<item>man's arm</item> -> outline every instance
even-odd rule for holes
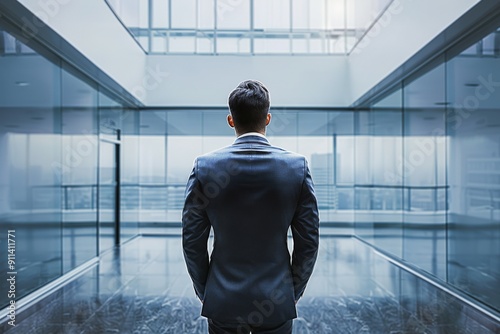
[[[186,188],[184,209],[182,215],[182,235],[184,256],[189,274],[193,282],[195,293],[202,302],[205,291],[205,286],[208,274],[209,262],[207,243],[210,231],[210,224],[205,210],[208,200],[202,191],[200,183],[197,177],[197,160],[195,160],[194,166],[189,178]]]
[[[305,175],[297,207],[291,224],[294,246],[292,257],[292,275],[296,302],[301,297],[304,292],[307,283],[312,273],[317,256],[319,243],[319,220],[316,197],[314,191],[313,181],[306,160],[305,163]]]

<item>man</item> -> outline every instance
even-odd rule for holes
[[[226,116],[229,126],[235,129],[237,139],[232,145],[197,158],[187,184],[182,220],[184,257],[197,295],[203,305],[201,314],[209,319],[209,333],[292,333],[292,319],[297,317],[295,305],[303,293],[312,272],[317,255],[319,238],[318,232],[319,224],[317,205],[312,179],[305,157],[270,145],[265,136],[265,130],[271,119],[269,91],[259,81],[244,81],[229,96],[230,115]],[[291,264],[287,243],[287,231],[291,227],[294,244]],[[211,227],[214,232],[214,243],[210,261],[207,249],[207,242]]]

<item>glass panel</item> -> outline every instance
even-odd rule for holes
[[[250,53],[250,39],[241,37],[228,37],[228,34],[223,37],[218,37],[217,42],[217,53]]]
[[[140,202],[140,211],[141,233],[146,232],[145,228],[149,222],[154,223],[165,222],[165,214],[167,199],[167,194],[165,186],[166,182],[166,141],[167,117],[165,111],[142,111],[140,115],[139,160],[139,167],[140,173],[139,180]]]
[[[101,253],[113,247],[115,243],[115,230],[117,222],[116,202],[117,200],[117,175],[116,152],[116,148],[117,144],[100,141],[99,160],[99,249]]]
[[[345,29],[346,0],[326,0],[325,3],[326,8],[323,13],[327,14],[326,17],[326,29],[335,30],[341,31]]]
[[[355,213],[355,226],[356,234],[368,242],[374,244],[374,229],[371,200],[372,193],[371,189],[372,181],[372,159],[373,151],[371,147],[372,139],[370,135],[373,124],[370,120],[372,114],[368,111],[360,111],[355,114],[355,136],[354,140],[355,146],[355,192],[354,197],[355,201],[354,205]]]
[[[403,152],[403,135],[402,91],[400,89],[373,105],[371,118],[372,150],[371,165],[373,169],[373,187],[371,197],[374,227],[374,244],[398,257],[403,257],[403,244],[402,240],[403,234],[403,166],[401,159]]]
[[[281,30],[290,30],[290,0],[254,0],[254,29]]]
[[[5,308],[12,299],[8,298],[8,282],[5,278],[7,272],[16,271],[16,301],[62,275],[62,234],[61,230],[62,216],[62,163],[60,89],[60,68],[37,53],[28,56],[19,54],[6,55],[0,51],[0,84],[1,90],[0,103],[0,224],[2,231],[0,236],[1,254],[6,257],[0,263],[0,270],[5,279],[0,280],[0,309]],[[7,230],[14,230],[15,250],[15,266],[13,270],[7,267]],[[0,27],[0,35],[11,41],[14,38]]]
[[[278,38],[271,37],[259,38],[254,39],[254,53],[290,53],[290,39],[287,37],[283,38],[279,37]]]
[[[324,40],[322,39],[317,38],[315,39],[310,39],[309,42],[309,52],[311,53],[315,53],[319,54],[327,52],[326,51],[326,44]]]
[[[297,54],[304,53],[308,53],[309,51],[309,45],[308,40],[305,39],[300,36],[295,38],[293,38],[291,42],[292,42],[292,53],[299,53]]]
[[[141,0],[130,0],[126,1],[114,0],[107,0],[108,3],[116,14],[117,14],[125,25],[130,28],[147,28],[149,19],[149,2]]]
[[[198,29],[214,29],[214,25],[215,21],[214,17],[215,13],[214,8],[214,0],[198,0],[198,10],[197,21],[198,19],[197,25]]]
[[[141,193],[140,218],[142,232],[157,233],[170,224],[179,224],[186,181],[191,170],[193,162],[196,156],[233,144],[235,137],[234,130],[229,127],[226,122],[227,111],[222,109],[218,111],[141,111],[141,155],[140,162],[141,180],[140,189]],[[335,223],[336,233],[352,234],[353,214],[353,206],[352,170],[353,162],[352,145],[338,149],[339,153],[334,159],[334,134],[350,138],[340,143],[351,143],[353,125],[351,112],[312,112],[306,109],[302,113],[295,111],[277,110],[272,109],[272,121],[267,130],[269,141],[274,145],[298,152],[305,155],[309,161],[322,203],[321,212],[323,223]],[[335,176],[345,172],[343,188],[335,187]],[[342,171],[335,172],[335,164],[343,165]]]
[[[168,28],[169,26],[169,1],[167,0],[152,0],[152,27],[157,28]]]
[[[149,37],[147,36],[138,36],[137,39],[141,47],[145,50],[149,52]]]
[[[140,138],[139,133],[139,114],[137,110],[125,110],[123,116],[120,150],[120,240],[122,243],[134,237],[139,234],[139,203],[140,199],[139,178],[140,173],[139,166],[139,142]]]
[[[348,51],[352,50],[351,45],[355,44],[363,37],[364,37],[369,28],[375,31],[378,29],[382,29],[385,24],[389,19],[383,15],[391,16],[392,14],[388,12],[384,13],[384,11],[393,0],[380,0],[374,1],[358,0],[346,1],[346,29],[345,33],[350,36],[346,36],[350,39]]]
[[[0,51],[1,49],[0,55],[17,53],[16,52],[16,39],[11,35],[6,32],[2,31],[0,33]]]
[[[182,36],[178,34],[174,35],[170,35],[169,42],[169,51],[171,52],[186,53],[194,53],[196,47],[195,43],[196,41],[195,37],[190,37]]]
[[[197,15],[196,0],[170,0],[172,8],[172,28],[193,28],[197,27],[197,22],[196,17]]]
[[[444,211],[438,211],[438,189],[446,189],[445,170],[446,145],[445,128],[445,111],[446,107],[445,82],[445,67],[443,63],[405,86],[404,98],[405,104],[404,131],[405,135],[404,144],[403,167],[405,192],[404,233],[404,259],[437,276],[442,279],[446,280],[446,215]]]
[[[152,50],[150,51],[157,53],[163,53],[167,52],[167,37],[166,32],[155,32],[153,37],[152,40]]]
[[[97,90],[77,76],[69,67],[65,65],[62,74],[63,146],[63,168],[62,172],[63,192],[63,260],[64,272],[71,270],[97,255],[97,237],[96,233],[97,215],[97,202],[96,198],[98,150],[97,123]]]
[[[494,57],[468,56],[466,51],[447,62],[447,92],[450,104],[448,113],[449,159],[448,167],[449,199],[448,226],[448,278],[449,282],[474,297],[500,311],[500,300],[497,295],[500,290],[500,116],[498,110],[500,95],[498,88],[500,77],[500,58]],[[500,44],[498,32],[493,32],[484,39],[491,41],[485,45],[489,52],[496,52]]]
[[[320,212],[320,219],[322,223],[331,223],[338,207],[338,195],[335,186],[335,175],[334,170],[335,158],[333,152],[333,141],[331,136],[318,136],[312,137],[300,136],[298,144],[298,151],[307,158],[315,186],[316,195]],[[324,112],[322,116],[327,116]]]
[[[217,0],[217,29],[243,29],[247,30],[250,29],[250,0],[229,1],[227,0]]]
[[[119,223],[120,213],[116,211],[118,179],[117,178],[117,155],[116,150],[119,149],[119,145],[108,141],[116,141],[120,139],[120,134],[123,124],[129,116],[129,113],[124,112],[122,105],[101,91],[99,94],[99,134],[101,139],[99,151],[99,186],[98,190],[99,212],[99,239],[100,237],[99,250],[101,253],[113,247],[115,240],[119,235],[115,237],[115,226]]]
[[[214,41],[210,34],[199,32],[197,33],[196,42],[196,53],[214,53]]]

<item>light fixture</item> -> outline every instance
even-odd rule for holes
[[[433,104],[436,104],[434,105],[442,106],[446,106],[452,104],[449,102],[437,102]]]
[[[469,87],[478,87],[481,86],[477,83],[465,83],[464,86]]]
[[[15,84],[20,87],[25,87],[31,85],[28,82],[24,81],[16,81]]]

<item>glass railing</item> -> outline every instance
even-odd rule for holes
[[[403,186],[381,185],[350,185],[316,184],[315,189],[319,210],[359,210],[433,212],[446,210],[446,191],[449,186]],[[99,209],[113,208],[113,198],[114,186],[100,185],[65,185],[60,188],[45,186],[32,187],[30,199],[34,202],[33,207],[41,209],[52,209],[54,196],[62,195],[62,206],[65,211],[82,210],[96,210],[98,206],[98,188],[100,192]],[[121,209],[126,210],[181,210],[184,203],[185,184],[177,183],[170,184],[147,185],[135,184],[124,184],[120,186],[121,196]],[[489,202],[498,207],[500,192],[489,194]],[[25,208],[25,203],[13,201],[11,202],[13,210]],[[479,198],[478,190],[471,189],[468,194],[474,198]]]

